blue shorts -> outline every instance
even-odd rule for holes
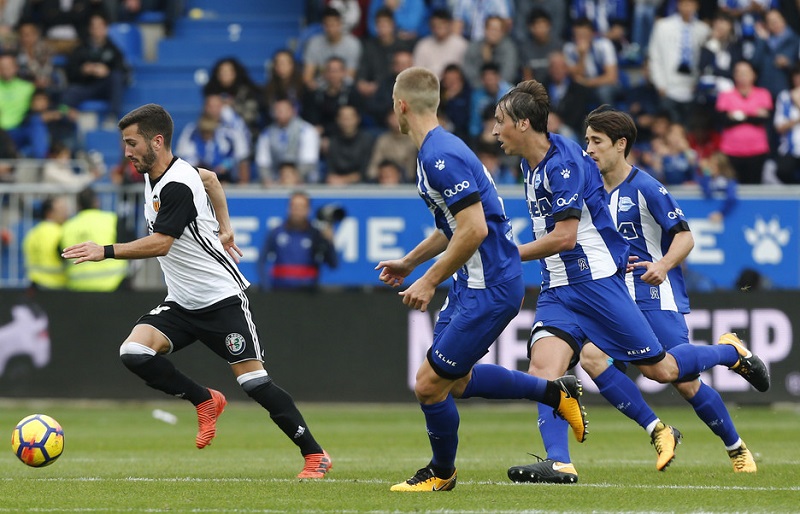
[[[483,357],[511,320],[515,318],[519,312],[524,296],[524,282],[522,276],[504,283],[483,289],[471,289],[458,281],[454,281],[434,328],[433,343],[428,353],[428,360],[437,374],[443,378],[456,379],[466,376],[477,362]]]
[[[578,352],[585,341],[591,341],[612,358],[625,362],[656,362],[663,358],[664,350],[644,316],[630,295],[621,273],[606,278],[547,289],[541,292],[538,299],[533,331],[546,329],[563,338],[562,334],[573,339],[566,341]]]

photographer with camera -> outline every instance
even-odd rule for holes
[[[325,264],[331,268],[337,268],[338,260],[333,243],[333,235],[332,224],[341,220],[346,214],[339,205],[325,205],[318,210],[316,223],[310,219],[311,203],[309,195],[302,191],[295,191],[290,196],[287,217],[284,222],[269,232],[259,257],[258,268],[261,289],[314,291],[318,288],[321,266]]]

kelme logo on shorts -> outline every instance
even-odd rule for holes
[[[226,336],[225,344],[229,351],[233,355],[237,355],[241,354],[244,350],[246,345],[246,341],[244,337],[237,333],[232,333]]]

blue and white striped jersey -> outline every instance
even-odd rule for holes
[[[552,145],[543,160],[533,168],[524,158],[521,165],[525,181],[526,198],[531,216],[534,241],[553,231],[557,222],[573,217],[580,219],[576,246],[572,249],[540,260],[542,271],[542,290],[552,287],[556,287],[609,277],[626,268],[629,246],[617,231],[610,215],[600,174],[595,162],[586,154],[578,144],[559,135],[550,133],[548,137]]]
[[[645,261],[657,262],[668,250],[677,232],[690,230],[685,216],[675,200],[663,185],[647,173],[633,167],[627,178],[615,189],[611,192],[609,200],[610,211],[618,229],[631,246],[630,253]],[[631,295],[642,310],[664,310],[689,313],[689,302],[681,269],[677,267],[668,272],[666,280],[658,286],[653,286],[641,280],[641,276],[647,271],[643,268],[637,268],[634,272],[626,274],[626,282]]]
[[[436,227],[450,240],[457,227],[455,216],[460,210],[480,201],[483,207],[488,228],[488,234],[476,252],[456,274],[459,281],[464,281],[469,288],[480,289],[503,283],[520,275],[522,271],[519,253],[513,238],[510,221],[505,212],[503,203],[487,170],[464,142],[441,127],[429,131],[422,144],[417,158],[417,187],[420,195],[425,201],[435,220]]]

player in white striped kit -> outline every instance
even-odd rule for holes
[[[315,440],[290,395],[274,383],[263,366],[263,352],[245,291],[249,283],[236,267],[240,251],[234,242],[224,192],[215,174],[207,170],[198,170],[172,154],[173,122],[168,112],[159,105],[148,104],[131,111],[119,121],[126,156],[145,179],[145,214],[150,235],[130,242],[104,246],[86,242],[64,249],[63,256],[78,263],[108,258],[129,259],[158,258],[167,283],[167,296],[163,303],[140,318],[120,348],[120,357],[124,365],[153,388],[190,401],[197,409],[199,428],[195,445],[200,449],[210,444],[216,433],[216,422],[226,406],[226,399],[220,392],[204,387],[182,373],[163,355],[183,348],[198,340],[227,361],[243,390],[270,413],[270,417],[299,448],[306,463],[298,478],[323,478],[333,465],[330,457]]]

